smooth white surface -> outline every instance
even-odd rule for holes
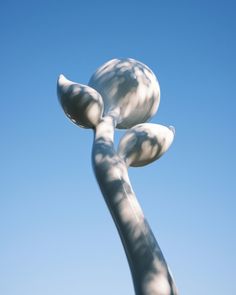
[[[92,156],[93,167],[99,185],[117,228],[129,263],[136,295],[178,295],[176,287],[160,248],[153,234],[145,217],[133,190],[130,182],[127,169],[127,164],[121,156],[115,151],[114,144],[115,119],[110,116],[105,116],[94,130],[94,140]],[[128,153],[134,151],[139,152],[141,148],[141,156],[134,159],[138,164],[148,160],[148,154],[142,148],[142,144],[152,139],[153,134],[155,139],[161,140],[160,144],[156,141],[154,146],[158,148],[153,156],[154,158],[160,156],[170,144],[173,139],[173,130],[160,125],[150,124],[141,124],[137,126],[137,134],[134,132],[135,128],[131,128],[131,139],[126,137],[130,137],[126,134],[121,142],[123,151]],[[137,144],[132,139],[134,138],[142,140]],[[155,131],[159,131],[160,137],[156,135]],[[141,136],[145,131],[145,138]],[[131,140],[133,144],[129,144]]]
[[[158,124],[144,123],[135,126],[126,132],[124,136],[121,139],[118,148],[118,153],[124,160],[128,166],[143,166],[148,164],[154,161],[159,158],[167,151],[171,144],[174,138],[174,132],[172,127],[168,127]]]
[[[96,126],[100,120],[103,112],[103,101],[100,94],[95,90],[89,86],[76,83],[71,81],[67,79],[61,74],[58,79],[57,86],[57,90],[59,99],[64,111],[71,121],[76,124],[82,127],[88,128],[92,128]]]
[[[92,157],[93,169],[102,193],[118,230],[127,258],[131,272],[136,295],[177,295],[177,291],[173,280],[160,248],[145,218],[131,185],[128,174],[128,166],[143,166],[159,158],[170,146],[174,137],[174,128],[155,124],[142,123],[149,119],[157,110],[160,100],[160,92],[158,83],[155,76],[149,68],[143,64],[132,59],[114,59],[104,65],[97,70],[89,82],[90,86],[81,85],[70,81],[61,75],[58,81],[58,94],[60,102],[67,116],[75,123],[83,127],[94,128],[94,139]],[[127,128],[135,126],[127,131],[121,140],[117,152],[114,146],[114,134],[115,128]]]
[[[104,115],[110,114],[111,111],[116,110],[119,115],[117,124],[117,128],[124,128],[124,129],[132,127],[137,124],[145,122],[156,113],[160,102],[160,88],[156,77],[152,71],[147,66],[140,62],[130,58],[126,59],[114,59],[109,61],[97,69],[97,70],[92,76],[88,85],[97,90],[103,98],[104,104]]]

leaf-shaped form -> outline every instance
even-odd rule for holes
[[[134,166],[134,167],[146,165],[154,161],[162,156],[168,149],[173,141],[175,132],[173,127],[167,127],[159,124],[143,123],[135,126],[126,132],[124,136],[121,139],[118,148],[118,153],[124,160],[128,166]]]
[[[69,118],[76,124],[82,127],[87,128],[94,128],[100,122],[103,111],[103,101],[101,95],[94,89],[88,86],[76,83],[68,80],[62,75],[60,75],[57,84],[57,89],[58,97],[64,111]]]
[[[104,103],[104,115],[105,115],[115,110],[119,115],[117,128],[125,129],[133,127],[137,124],[145,122],[157,112],[160,100],[160,90],[158,82],[154,74],[147,66],[140,62],[129,58],[127,59],[114,59],[106,63],[97,70],[92,76],[89,82],[89,85],[98,91],[102,96]]]

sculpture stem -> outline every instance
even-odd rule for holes
[[[92,155],[93,168],[99,185],[117,228],[127,257],[132,275],[136,295],[177,295],[177,291],[174,283],[162,253],[158,244],[144,216],[131,185],[128,175],[127,167],[124,161],[119,157],[114,148],[114,132],[116,121],[113,116],[105,116],[94,130],[94,141]]]

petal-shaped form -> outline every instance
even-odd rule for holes
[[[57,89],[58,97],[64,111],[69,118],[76,124],[82,127],[87,128],[94,128],[99,122],[101,118],[103,111],[103,101],[101,95],[94,89],[88,86],[76,83],[68,80],[61,74],[58,79],[57,85]]]
[[[154,161],[162,156],[167,150],[170,146],[174,138],[174,134],[175,132],[173,127],[167,127],[159,124],[143,123],[135,126],[126,132],[124,136],[121,139],[118,148],[118,153],[124,160],[128,166],[134,166],[134,167],[146,165]]]
[[[160,90],[158,82],[154,74],[147,66],[140,62],[129,58],[127,59],[114,59],[106,63],[102,66],[94,73],[89,82],[89,85],[98,91],[102,95],[104,103],[104,113],[105,115],[115,110],[119,114],[117,128],[125,129],[133,127],[137,124],[145,122],[157,112],[160,100]]]

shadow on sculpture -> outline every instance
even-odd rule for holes
[[[152,71],[145,65],[132,59],[115,59],[106,63],[97,70],[91,78],[88,86],[75,83],[68,80],[61,74],[58,80],[58,96],[61,104],[67,116],[77,125],[94,130],[94,140],[92,152],[92,164],[100,188],[117,228],[129,263],[136,295],[177,295],[177,290],[160,248],[146,220],[130,183],[128,175],[128,166],[136,167],[146,165],[161,157],[172,143],[174,136],[174,128],[155,124],[145,123],[157,110],[160,100],[160,91],[158,82]],[[128,129],[120,141],[117,152],[114,147],[114,134],[115,128]]]

